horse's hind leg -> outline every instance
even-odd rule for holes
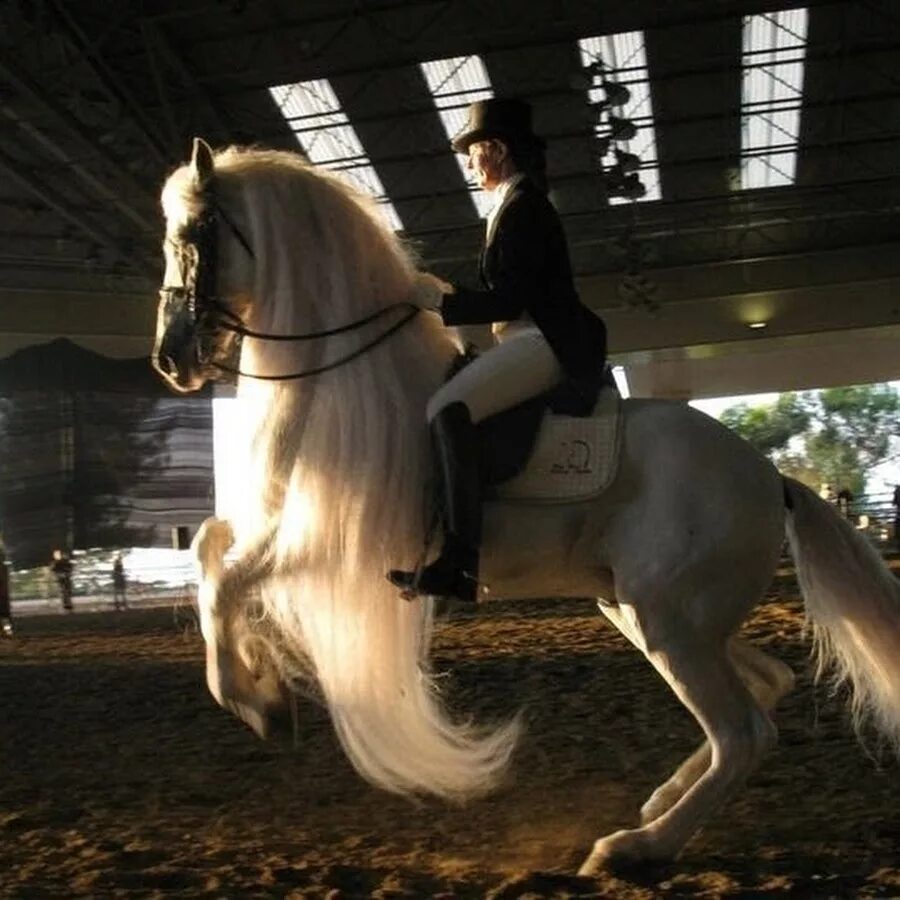
[[[724,641],[719,646],[711,645],[712,636],[692,637],[689,628],[669,630],[668,639],[645,651],[648,658],[703,728],[711,749],[708,767],[666,812],[639,828],[617,832],[597,841],[592,852],[579,873],[590,876],[611,862],[674,858],[697,830],[731,795],[748,777],[766,750],[775,743],[776,731],[766,712],[741,679]],[[675,640],[670,635],[687,635],[685,640]]]
[[[768,714],[777,704],[794,686],[795,676],[789,666],[740,637],[734,636],[728,641],[727,649],[728,655],[744,683],[758,703]],[[711,765],[711,748],[708,739],[679,766],[675,773],[662,785],[655,790],[641,808],[641,822],[646,825],[656,819],[671,808]],[[645,642],[638,623],[624,614],[630,607],[620,607],[600,602],[599,608],[629,641],[646,654]]]
[[[728,652],[743,681],[764,710],[771,712],[780,700],[793,688],[795,681],[794,673],[787,665],[744,640],[735,636],[729,643]],[[645,824],[654,820],[671,808],[708,768],[711,760],[711,749],[708,741],[704,741],[702,745],[688,758],[664,784],[657,788],[641,808],[641,821]]]
[[[641,808],[641,823],[646,824],[657,818],[673,806],[681,797],[697,780],[709,766],[711,758],[710,742],[704,741],[699,748],[684,761],[670,778],[655,790]],[[642,633],[636,623],[624,615],[624,610],[628,609],[599,602],[599,608],[624,636],[642,652],[647,653]]]
[[[740,637],[733,637],[729,642],[728,651],[731,658],[748,687],[760,703],[767,711],[771,711],[784,696],[792,690],[795,684],[795,675],[789,666]]]

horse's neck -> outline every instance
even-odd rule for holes
[[[261,519],[287,518],[298,492],[307,495],[317,512],[313,539],[323,551],[348,539],[356,547],[376,542],[404,546],[421,541],[422,514],[431,459],[424,411],[428,399],[440,383],[454,348],[435,323],[424,322],[390,338],[378,348],[325,374],[276,386],[242,381],[241,395],[257,417],[257,450],[266,461],[256,474],[263,480],[251,489],[257,494]],[[366,558],[375,558],[372,546]]]

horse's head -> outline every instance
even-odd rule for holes
[[[216,174],[212,151],[201,139],[195,139],[191,163],[177,170],[168,180],[163,193],[163,206],[166,219],[164,250],[166,266],[158,309],[156,337],[152,358],[153,365],[173,388],[181,393],[196,390],[209,380],[231,380],[236,369],[240,348],[240,334],[233,329],[241,320],[224,295],[230,292],[221,284],[220,245],[224,233],[236,240],[252,261],[252,248],[223,209],[216,194]]]

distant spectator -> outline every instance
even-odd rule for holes
[[[828,502],[834,502],[834,493],[831,485],[827,483],[822,483],[819,494],[820,498]]]
[[[0,629],[3,635],[9,637],[13,636],[13,629],[11,613],[11,602],[9,584],[9,571],[5,551],[1,546],[0,548]]]
[[[127,609],[126,590],[126,577],[122,558],[120,553],[117,553],[114,559],[112,571],[113,591],[113,598],[114,610]]]
[[[61,602],[64,610],[72,612],[72,562],[64,551],[57,549],[53,551],[53,560],[51,564],[51,569],[59,586]]]
[[[842,516],[848,519],[850,518],[850,506],[854,499],[853,495],[847,488],[843,488],[838,493],[836,499],[836,503]]]

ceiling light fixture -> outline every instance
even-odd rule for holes
[[[584,38],[578,41],[582,67],[579,73],[578,85],[587,85],[588,110],[593,118],[596,145],[593,149],[593,155],[600,158],[599,164],[610,205],[636,200],[656,200],[661,199],[649,76],[643,31],[636,31]]]

